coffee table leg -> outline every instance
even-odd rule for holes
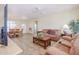
[[[49,46],[51,45],[51,41],[49,40],[50,41],[45,41],[44,44],[44,49],[45,49]]]
[[[47,47],[47,42],[44,42],[44,49],[48,48]]]
[[[35,43],[35,39],[33,37],[33,43]]]
[[[51,45],[51,41],[49,41],[49,47]]]
[[[45,42],[45,44],[44,49],[48,48],[47,47]]]

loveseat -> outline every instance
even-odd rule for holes
[[[45,34],[43,35],[46,37],[50,37],[52,41],[58,41],[59,40],[61,35],[60,30],[56,29],[44,29],[42,30]]]

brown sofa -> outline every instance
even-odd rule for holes
[[[61,42],[66,45],[58,44],[56,46],[52,46],[47,48],[46,53],[50,55],[79,55],[79,33],[74,35],[71,39],[73,40],[70,41],[70,38],[69,38],[69,41],[68,40],[66,40],[67,38],[65,39],[65,41],[64,40]],[[67,45],[67,46],[64,46]],[[68,46],[68,47],[67,47]]]
[[[52,39],[50,40],[57,41],[59,40],[61,35],[60,30],[56,29],[43,29],[42,31],[46,34],[43,36],[48,37],[50,37]]]

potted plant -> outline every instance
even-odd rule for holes
[[[72,20],[69,24],[69,26],[72,32],[75,33],[79,32],[79,20]]]

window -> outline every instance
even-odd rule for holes
[[[15,21],[7,21],[7,31],[9,31],[9,29],[13,29],[16,25]]]

